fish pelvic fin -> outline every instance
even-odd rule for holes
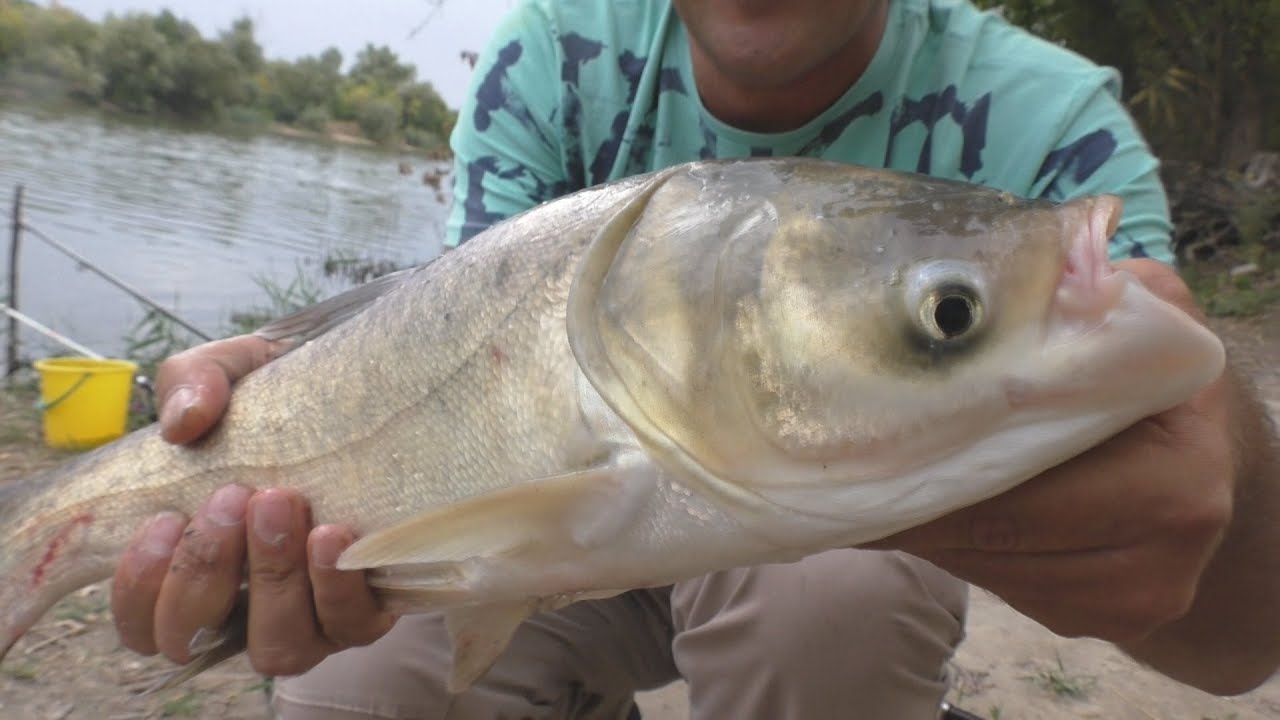
[[[200,674],[246,651],[248,635],[248,613],[249,601],[247,589],[242,589],[231,612],[220,631],[209,637],[196,636],[189,647],[194,656],[190,662],[163,677],[159,681],[145,689],[142,694],[148,695],[177,687]]]
[[[466,690],[486,673],[494,664],[509,644],[517,628],[536,610],[536,601],[505,604],[493,604],[454,608],[445,613],[445,622],[453,652],[453,668],[448,684],[449,693],[458,693]]]

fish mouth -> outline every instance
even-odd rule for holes
[[[1104,320],[1108,312],[1118,305],[1123,295],[1127,274],[1113,268],[1110,262],[1108,247],[1111,238],[1116,232],[1123,208],[1123,201],[1115,195],[1102,195],[1078,201],[1079,214],[1072,218],[1071,229],[1063,236],[1063,267],[1052,305],[1053,319],[1074,326],[1095,326]]]

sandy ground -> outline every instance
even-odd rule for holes
[[[950,698],[958,705],[989,720],[1096,718],[1110,720],[1273,720],[1280,717],[1280,675],[1250,694],[1234,698],[1217,698],[1176,683],[1137,665],[1104,642],[1059,638],[983,591],[974,589],[967,637],[953,662],[955,684]],[[162,661],[138,657],[119,647],[111,628],[105,585],[94,585],[60,602],[14,649],[0,666],[0,720],[142,720],[156,718],[262,720],[268,718],[263,681],[240,659],[192,680],[185,688],[146,696],[139,693],[169,669]],[[1250,369],[1277,417],[1280,413],[1280,312],[1252,320],[1217,323],[1245,366]],[[0,392],[0,483],[64,459],[39,445],[29,396]],[[684,688],[680,683],[641,696],[645,720],[678,720],[689,717]]]

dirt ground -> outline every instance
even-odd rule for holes
[[[967,637],[953,662],[955,682],[951,698],[958,705],[989,720],[1065,720],[1073,717],[1118,720],[1259,720],[1280,718],[1280,675],[1249,695],[1219,699],[1176,683],[1137,665],[1104,642],[1059,638],[981,590],[974,589]],[[240,659],[199,677],[181,689],[147,695],[139,693],[168,671],[165,662],[139,657],[119,647],[111,628],[106,587],[100,583],[61,601],[13,650],[0,666],[0,720],[139,720],[159,718],[262,720],[268,718],[263,681]],[[1252,373],[1275,415],[1280,418],[1280,309],[1262,317],[1215,323],[1243,366]],[[41,446],[30,394],[0,391],[0,482],[15,479],[65,457]],[[683,687],[679,683],[641,696],[645,720],[678,720],[689,717]]]

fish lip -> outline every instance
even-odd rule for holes
[[[1115,195],[1102,195],[1078,201],[1082,215],[1063,236],[1063,259],[1062,270],[1051,307],[1052,318],[1055,325],[1063,323],[1079,327],[1095,327],[1105,321],[1106,315],[1120,303],[1129,274],[1115,269],[1111,264],[1109,256],[1109,240],[1116,232],[1123,209],[1123,201]]]

